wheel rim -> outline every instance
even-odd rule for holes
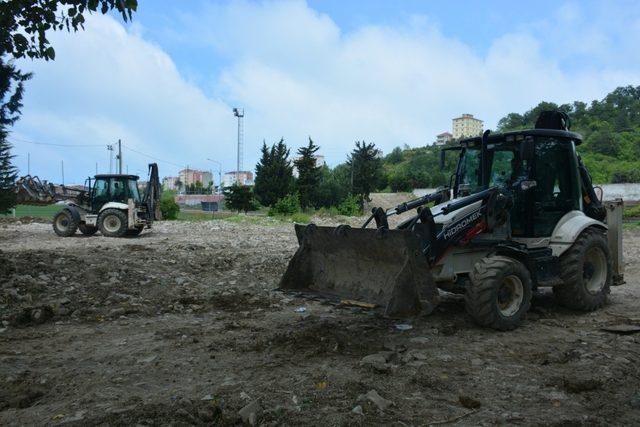
[[[67,215],[59,215],[56,220],[56,226],[59,230],[64,231],[68,229],[70,221]]]
[[[607,267],[606,256],[600,247],[593,247],[588,249],[585,255],[583,266],[583,279],[586,288],[589,293],[596,294],[600,292],[604,287],[606,283]]]
[[[118,232],[121,227],[122,223],[119,217],[115,215],[110,215],[106,217],[105,218],[103,222],[103,226],[105,230],[111,233],[114,233]]]
[[[498,291],[498,310],[502,316],[509,317],[518,312],[524,299],[524,287],[520,278],[515,275],[510,275],[505,277]]]

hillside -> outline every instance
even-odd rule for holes
[[[578,147],[578,151],[592,175],[595,183],[611,183],[640,182],[640,87],[627,86],[617,88],[600,101],[594,100],[590,104],[580,101],[559,105],[544,101],[522,114],[516,113],[509,113],[499,121],[496,131],[501,132],[529,128],[533,128],[541,110],[560,110],[569,114],[572,123],[571,130],[580,133],[584,139],[583,144]],[[435,187],[446,183],[455,166],[455,155],[448,156],[445,171],[439,170],[439,155],[440,147],[430,147],[410,148],[405,146],[404,150],[398,146],[384,158],[383,166],[385,171],[387,189],[394,191],[409,191],[414,188]]]

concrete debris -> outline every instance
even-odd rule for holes
[[[252,426],[255,426],[259,420],[262,414],[262,408],[257,400],[255,400],[243,407],[238,413],[244,422]]]
[[[352,413],[363,416],[364,414],[363,409],[361,405],[356,405],[351,411]]]
[[[384,398],[374,389],[373,389],[364,395],[367,400],[373,403],[380,411],[384,411],[395,404],[393,402]]]

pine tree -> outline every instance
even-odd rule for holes
[[[24,88],[23,83],[31,77],[31,74],[25,74],[16,69],[12,62],[7,62],[0,57],[0,213],[5,213],[15,206],[15,191],[16,169],[11,163],[12,156],[10,152],[11,148],[11,143],[7,140],[8,134],[8,128],[19,118]]]
[[[225,197],[224,201],[226,208],[232,210],[248,212],[249,211],[257,210],[258,207],[255,200],[252,187],[235,184],[230,187],[225,188],[223,193]]]
[[[356,147],[349,156],[347,163],[351,168],[352,178],[351,191],[353,195],[358,195],[362,202],[369,201],[369,196],[371,192],[377,189],[379,184],[383,177],[382,160],[380,155],[380,151],[376,148],[374,143],[367,144],[365,141],[356,141]]]
[[[262,154],[261,158],[256,167],[255,187],[254,192],[260,203],[266,206],[272,206],[279,200],[289,194],[292,188],[293,178],[292,172],[293,168],[289,160],[290,151],[285,144],[283,138],[269,149],[263,141]]]
[[[300,204],[303,209],[312,206],[316,206],[318,202],[318,190],[320,182],[322,178],[322,167],[316,165],[316,160],[315,153],[321,148],[315,145],[310,136],[308,146],[300,147],[297,152],[299,156],[294,162],[298,172],[298,178],[296,182],[296,187],[299,194]]]

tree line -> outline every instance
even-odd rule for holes
[[[264,141],[261,150],[261,157],[256,166],[255,186],[252,188],[235,185],[225,190],[225,204],[231,209],[247,211],[257,209],[260,205],[269,207],[272,213],[285,215],[310,209],[329,209],[339,214],[354,215],[359,213],[372,192],[384,187],[384,174],[382,153],[374,144],[363,141],[357,141],[346,162],[332,168],[317,163],[317,154],[321,149],[310,137],[308,143],[297,149],[295,158],[291,158],[291,150],[283,139],[269,146]],[[294,167],[298,176],[294,177]]]

